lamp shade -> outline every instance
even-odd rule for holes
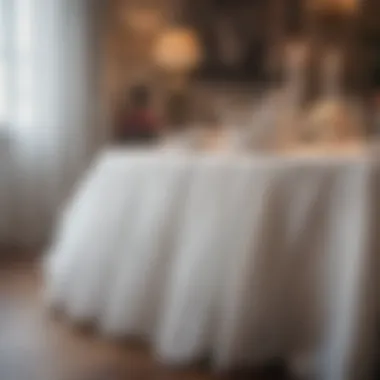
[[[163,32],[158,38],[153,50],[154,60],[157,65],[167,71],[172,72],[187,72],[193,70],[199,65],[202,58],[202,50],[196,34],[191,29],[183,28],[173,28]]]

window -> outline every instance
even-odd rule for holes
[[[6,83],[6,40],[6,23],[4,6],[5,6],[4,2],[0,0],[0,127],[4,123],[6,116],[6,97],[5,93]]]
[[[0,0],[0,125],[2,126],[8,122],[11,118],[22,118],[29,117],[31,112],[30,105],[32,85],[31,81],[32,77],[32,23],[31,0]],[[17,109],[17,113],[13,111]]]

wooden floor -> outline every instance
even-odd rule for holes
[[[52,317],[43,306],[38,266],[21,262],[12,264],[0,263],[0,380],[146,380],[150,379],[165,380],[209,380],[223,378],[231,379],[274,380],[282,380],[287,378],[279,368],[275,368],[225,375],[212,375],[209,369],[169,369],[155,360],[146,347],[135,345],[124,345],[103,341],[94,335],[81,332],[66,322]]]

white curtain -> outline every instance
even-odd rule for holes
[[[48,237],[60,206],[64,202],[77,178],[88,164],[92,155],[101,142],[102,129],[99,102],[98,38],[99,34],[99,0],[0,0],[0,33],[1,37],[0,76],[0,145],[0,239],[22,245],[32,245],[41,243]]]

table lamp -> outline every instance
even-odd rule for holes
[[[160,34],[154,46],[153,53],[154,61],[159,68],[168,75],[170,88],[169,110],[171,121],[176,124],[180,124],[186,121],[186,112],[187,104],[186,95],[188,84],[189,75],[200,63],[202,59],[202,50],[196,33],[191,29],[183,27],[173,27]]]

